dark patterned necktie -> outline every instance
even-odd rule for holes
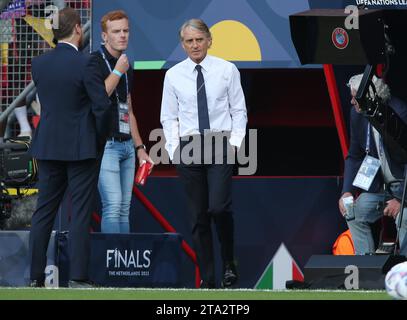
[[[198,110],[199,130],[201,134],[204,134],[204,129],[210,129],[207,101],[205,86],[204,79],[201,69],[203,68],[199,65],[196,65],[196,69],[198,73],[197,78],[197,98]]]

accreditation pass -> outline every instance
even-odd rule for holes
[[[368,155],[366,155],[365,159],[364,159],[358,172],[353,182],[353,185],[362,189],[366,191],[368,191],[380,167],[380,160]]]

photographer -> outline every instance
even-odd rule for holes
[[[395,194],[401,194],[402,183],[392,184],[391,194],[385,191],[385,185],[393,181],[404,178],[404,164],[397,161],[394,154],[390,154],[388,148],[383,143],[381,136],[362,113],[359,105],[355,98],[363,76],[359,74],[354,76],[349,80],[348,85],[351,91],[351,104],[355,107],[351,109],[351,140],[348,154],[345,161],[344,179],[342,193],[339,203],[340,212],[346,219],[354,241],[355,251],[357,255],[371,254],[375,252],[375,248],[371,225],[384,215],[393,217],[398,222],[401,205],[399,200],[390,195]],[[407,105],[399,99],[391,95],[389,87],[380,79],[374,76],[372,80],[378,96],[394,110],[403,121],[407,123]],[[407,225],[407,213],[404,213],[400,233],[400,254],[406,254],[405,238]],[[350,204],[345,207],[346,202]]]

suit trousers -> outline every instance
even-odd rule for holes
[[[215,284],[215,272],[212,233],[212,220],[215,225],[220,246],[223,264],[234,260],[234,223],[232,209],[232,184],[233,164],[227,164],[225,160],[223,164],[185,164],[181,162],[176,168],[186,191],[193,242],[201,275],[202,280]],[[181,148],[186,145],[181,140]]]
[[[30,279],[44,281],[44,270],[46,266],[46,252],[57,212],[66,191],[70,192],[72,204],[72,209],[69,227],[69,237],[70,279],[75,280],[84,280],[88,279],[88,265],[90,253],[90,244],[89,231],[93,207],[95,203],[95,195],[97,191],[97,182],[99,171],[100,161],[95,159],[89,159],[78,161],[65,161],[43,160],[38,160],[39,170],[39,195],[36,209],[32,217],[32,221],[30,233],[30,252],[31,262]]]

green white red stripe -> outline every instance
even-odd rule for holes
[[[279,290],[286,289],[286,281],[290,280],[294,280],[303,281],[304,279],[303,274],[295,261],[283,243],[282,243],[277,251],[265,269],[262,275],[258,281],[255,286],[256,289],[272,289]]]

